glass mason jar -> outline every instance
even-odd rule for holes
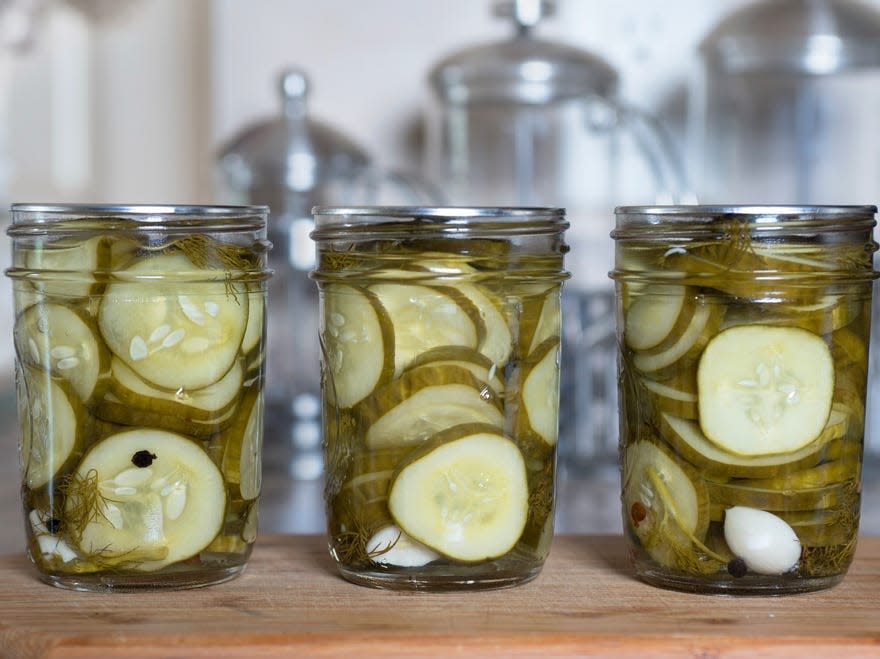
[[[536,577],[547,555],[553,534],[555,455],[558,427],[560,304],[566,222],[563,209],[511,208],[320,207],[315,208],[317,263],[313,276],[320,290],[324,442],[326,469],[325,493],[330,550],[344,578],[357,583],[381,588],[446,590],[511,586]]]
[[[679,207],[625,207],[616,209],[616,279],[620,390],[620,436],[624,530],[636,574],[650,584],[689,591],[741,594],[778,594],[818,590],[840,582],[852,559],[857,539],[871,306],[874,213],[874,206],[825,207],[685,206]]]
[[[197,587],[232,579],[244,569],[256,535],[261,473],[266,266],[266,207],[12,205],[13,263],[7,274],[12,280],[15,309],[14,342],[24,509],[28,552],[43,581],[60,587],[88,591]]]

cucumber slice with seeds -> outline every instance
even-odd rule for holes
[[[468,279],[480,273],[467,263],[445,259],[439,260],[422,260],[416,263],[416,267],[452,280],[453,285],[440,287],[442,291],[455,299],[471,317],[478,331],[478,350],[500,367],[507,363],[513,347],[512,335],[506,319],[502,312],[504,305],[489,291],[467,282]]]
[[[689,466],[673,457],[668,451],[649,441],[642,440],[626,446],[623,463],[623,489],[622,500],[626,524],[648,554],[657,562],[668,567],[684,568],[701,563],[694,545],[704,539],[709,523],[709,497],[706,486]]]
[[[21,427],[21,465],[25,482],[31,491],[43,486],[52,479],[73,456],[77,444],[78,414],[67,393],[44,371],[24,366],[17,373],[17,402]]]
[[[730,328],[719,333],[707,345],[700,360],[697,374],[700,422],[704,435],[725,451],[744,456],[755,456],[794,452],[808,445],[822,433],[830,413],[834,388],[834,363],[828,347],[821,338],[802,329],[756,325],[744,325]]]
[[[172,291],[161,279],[172,273],[192,273],[200,270],[182,253],[157,255],[137,261],[122,273],[133,281],[119,281],[108,285],[99,313],[100,330],[109,348],[144,380],[168,389],[197,389],[215,383],[229,371],[238,355],[248,320],[248,295],[236,284],[227,282],[222,271],[205,271],[205,277],[214,276],[219,280],[197,282],[175,281]]]
[[[110,565],[117,564],[142,571],[152,571],[193,556],[210,544],[223,526],[226,504],[226,494],[221,473],[202,448],[188,438],[162,430],[137,429],[110,436],[94,446],[83,458],[78,467],[66,501],[67,527],[79,531],[74,539],[83,553]]]
[[[494,432],[477,432],[446,441],[433,442],[401,467],[392,483],[388,500],[390,512],[401,529],[417,541],[452,559],[473,562],[496,558],[510,551],[520,538],[527,521],[529,495],[525,465],[520,451],[510,439]]]
[[[366,397],[381,383],[390,377],[394,368],[394,328],[384,309],[374,295],[368,291],[343,284],[333,284],[323,287],[320,333],[323,359],[337,405],[341,408],[351,407]]]
[[[97,328],[92,321],[69,307],[53,303],[37,303],[24,310],[15,322],[14,339],[16,354],[23,363],[45,370],[69,382],[81,401],[88,401],[95,394],[99,384],[106,382],[109,366],[109,352],[98,339]]]
[[[370,290],[376,295],[390,318],[393,329],[395,375],[399,375],[421,353],[440,346],[455,345],[476,349],[478,344],[478,329],[468,311],[447,294],[438,289],[422,285],[397,283],[371,285]]]
[[[176,391],[168,391],[158,388],[139,378],[137,374],[118,357],[113,357],[111,364],[113,378],[111,389],[119,401],[130,404],[133,408],[152,411],[181,419],[194,420],[208,423],[224,417],[237,402],[242,388],[244,373],[241,360],[237,360],[229,370],[218,382],[203,388],[189,391],[182,388]]]
[[[504,423],[500,400],[467,370],[456,366],[436,366],[428,365],[409,370],[400,377],[379,390],[356,410],[368,429],[365,436],[366,445],[371,449],[408,445],[422,441],[439,431],[454,425],[464,423],[486,423],[500,429]]]

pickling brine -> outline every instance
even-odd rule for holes
[[[265,259],[265,208],[13,206],[13,265],[6,273],[13,279],[16,316],[14,334],[23,500],[29,554],[45,582],[80,590],[121,590],[134,588],[199,586],[231,579],[244,568],[256,536],[261,473]]]
[[[874,207],[797,208],[663,207],[618,209],[616,270],[618,315],[623,526],[637,575],[653,584],[701,592],[756,593],[773,594],[814,590],[838,583],[853,558],[858,531],[871,304]]]
[[[321,292],[321,342],[328,530],[331,552],[343,576],[357,583],[388,588],[446,589],[507,586],[530,580],[538,573],[548,553],[553,531],[555,454],[558,421],[560,314],[564,222],[560,211],[504,209],[317,208],[318,265],[314,274]]]

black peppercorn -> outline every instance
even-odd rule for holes
[[[744,577],[748,571],[747,563],[741,558],[735,558],[730,561],[727,566],[728,573],[735,578],[739,578]]]
[[[133,455],[131,461],[136,467],[143,468],[150,466],[157,456],[146,450],[140,450]]]
[[[61,521],[55,517],[46,520],[45,525],[49,533],[54,534],[60,530],[61,526]]]

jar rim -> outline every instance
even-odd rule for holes
[[[366,217],[371,216],[395,218],[431,218],[462,219],[488,217],[494,219],[508,217],[519,219],[543,217],[550,218],[563,218],[566,212],[564,208],[558,207],[496,206],[335,206],[314,206],[311,213],[316,216],[349,216]]]
[[[873,215],[877,213],[877,205],[798,205],[776,204],[771,205],[751,204],[716,205],[698,205],[621,206],[615,207],[615,215],[651,215],[705,217],[726,214],[751,215],[802,216],[813,216],[818,217],[848,215]]]
[[[92,216],[113,215],[156,215],[195,216],[208,215],[213,217],[222,216],[236,217],[243,215],[264,214],[269,212],[269,207],[265,205],[226,205],[194,204],[179,205],[167,204],[110,204],[72,203],[66,204],[44,203],[12,203],[9,212],[16,213],[76,214]]]

